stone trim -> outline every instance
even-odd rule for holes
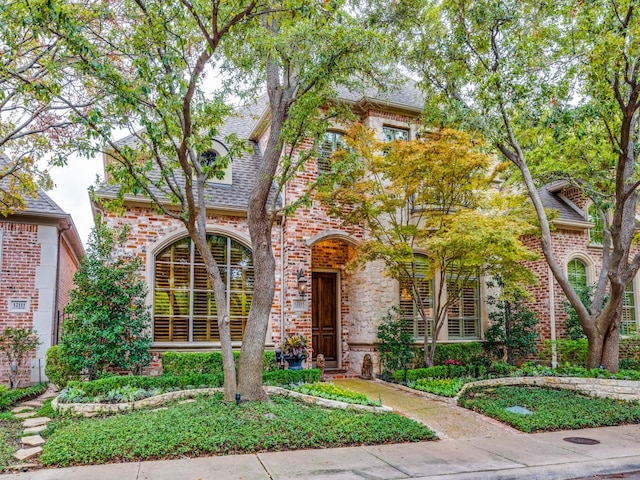
[[[594,397],[610,398],[627,401],[640,401],[640,382],[628,380],[570,377],[563,377],[544,376],[540,377],[509,377],[471,382],[463,385],[463,386],[455,398],[457,400],[467,389],[477,386],[518,385],[541,386],[578,391]]]
[[[169,392],[133,402],[113,404],[97,403],[60,403],[57,396],[50,404],[55,411],[68,412],[74,415],[79,415],[90,417],[100,413],[117,412],[138,409],[160,405],[175,399],[193,397],[199,395],[211,395],[225,390],[222,388],[204,388]],[[300,399],[306,402],[329,408],[352,409],[380,413],[388,413],[393,411],[390,407],[383,406],[379,407],[347,403],[308,395],[278,387],[266,386],[265,391],[269,394],[288,396]]]

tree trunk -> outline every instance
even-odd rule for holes
[[[248,224],[252,244],[255,281],[254,292],[241,350],[238,373],[239,380],[238,391],[244,399],[251,401],[260,401],[269,400],[262,386],[262,379],[264,344],[269,323],[275,288],[275,262],[271,242],[271,219],[267,210],[267,205],[273,181],[281,156],[283,143],[280,137],[294,93],[295,89],[280,87],[279,70],[275,62],[267,61],[267,88],[270,102],[271,116],[271,127],[268,140],[255,184],[250,195],[248,209]]]

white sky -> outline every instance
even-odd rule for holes
[[[86,248],[88,236],[94,224],[89,198],[88,188],[95,183],[96,175],[103,176],[103,163],[101,157],[90,159],[73,156],[68,158],[68,164],[64,167],[53,167],[49,170],[56,187],[46,193],[66,212],[71,215],[81,238]]]

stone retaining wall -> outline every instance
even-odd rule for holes
[[[476,386],[519,385],[532,385],[566,389],[578,391],[596,397],[602,397],[611,398],[628,401],[640,401],[640,382],[627,380],[567,377],[540,376],[542,377],[509,377],[471,382],[464,385],[456,397],[456,400],[466,389]]]
[[[52,402],[52,408],[57,411],[68,412],[74,415],[89,417],[102,413],[125,411],[157,406],[176,399],[192,397],[199,395],[209,395],[224,391],[224,388],[203,388],[170,392],[132,402],[112,404],[100,403],[60,403],[57,396]],[[347,403],[308,395],[282,388],[269,386],[264,389],[269,394],[275,394],[297,398],[306,402],[330,408],[350,409],[363,410],[373,412],[392,412],[391,408],[384,406],[380,407]]]

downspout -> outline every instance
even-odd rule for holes
[[[58,228],[57,237],[57,255],[56,270],[54,290],[54,307],[52,323],[52,346],[59,344],[59,321],[60,317],[59,312],[59,283],[60,271],[61,249],[61,245],[62,233],[71,229],[71,225],[68,221],[66,228],[62,229]]]
[[[276,348],[277,350],[282,343],[284,339],[285,329],[285,287],[286,284],[284,276],[284,267],[285,259],[284,244],[285,246],[284,237],[284,230],[285,218],[284,214],[281,218],[280,227],[280,250],[281,254],[280,263],[281,292],[280,299],[281,308],[280,321],[280,338],[279,340],[280,344]]]
[[[556,338],[556,327],[555,304],[554,282],[554,278],[550,267],[548,268],[549,298],[549,304],[550,326],[551,341],[552,347],[552,367],[557,369],[558,363],[557,351]]]

